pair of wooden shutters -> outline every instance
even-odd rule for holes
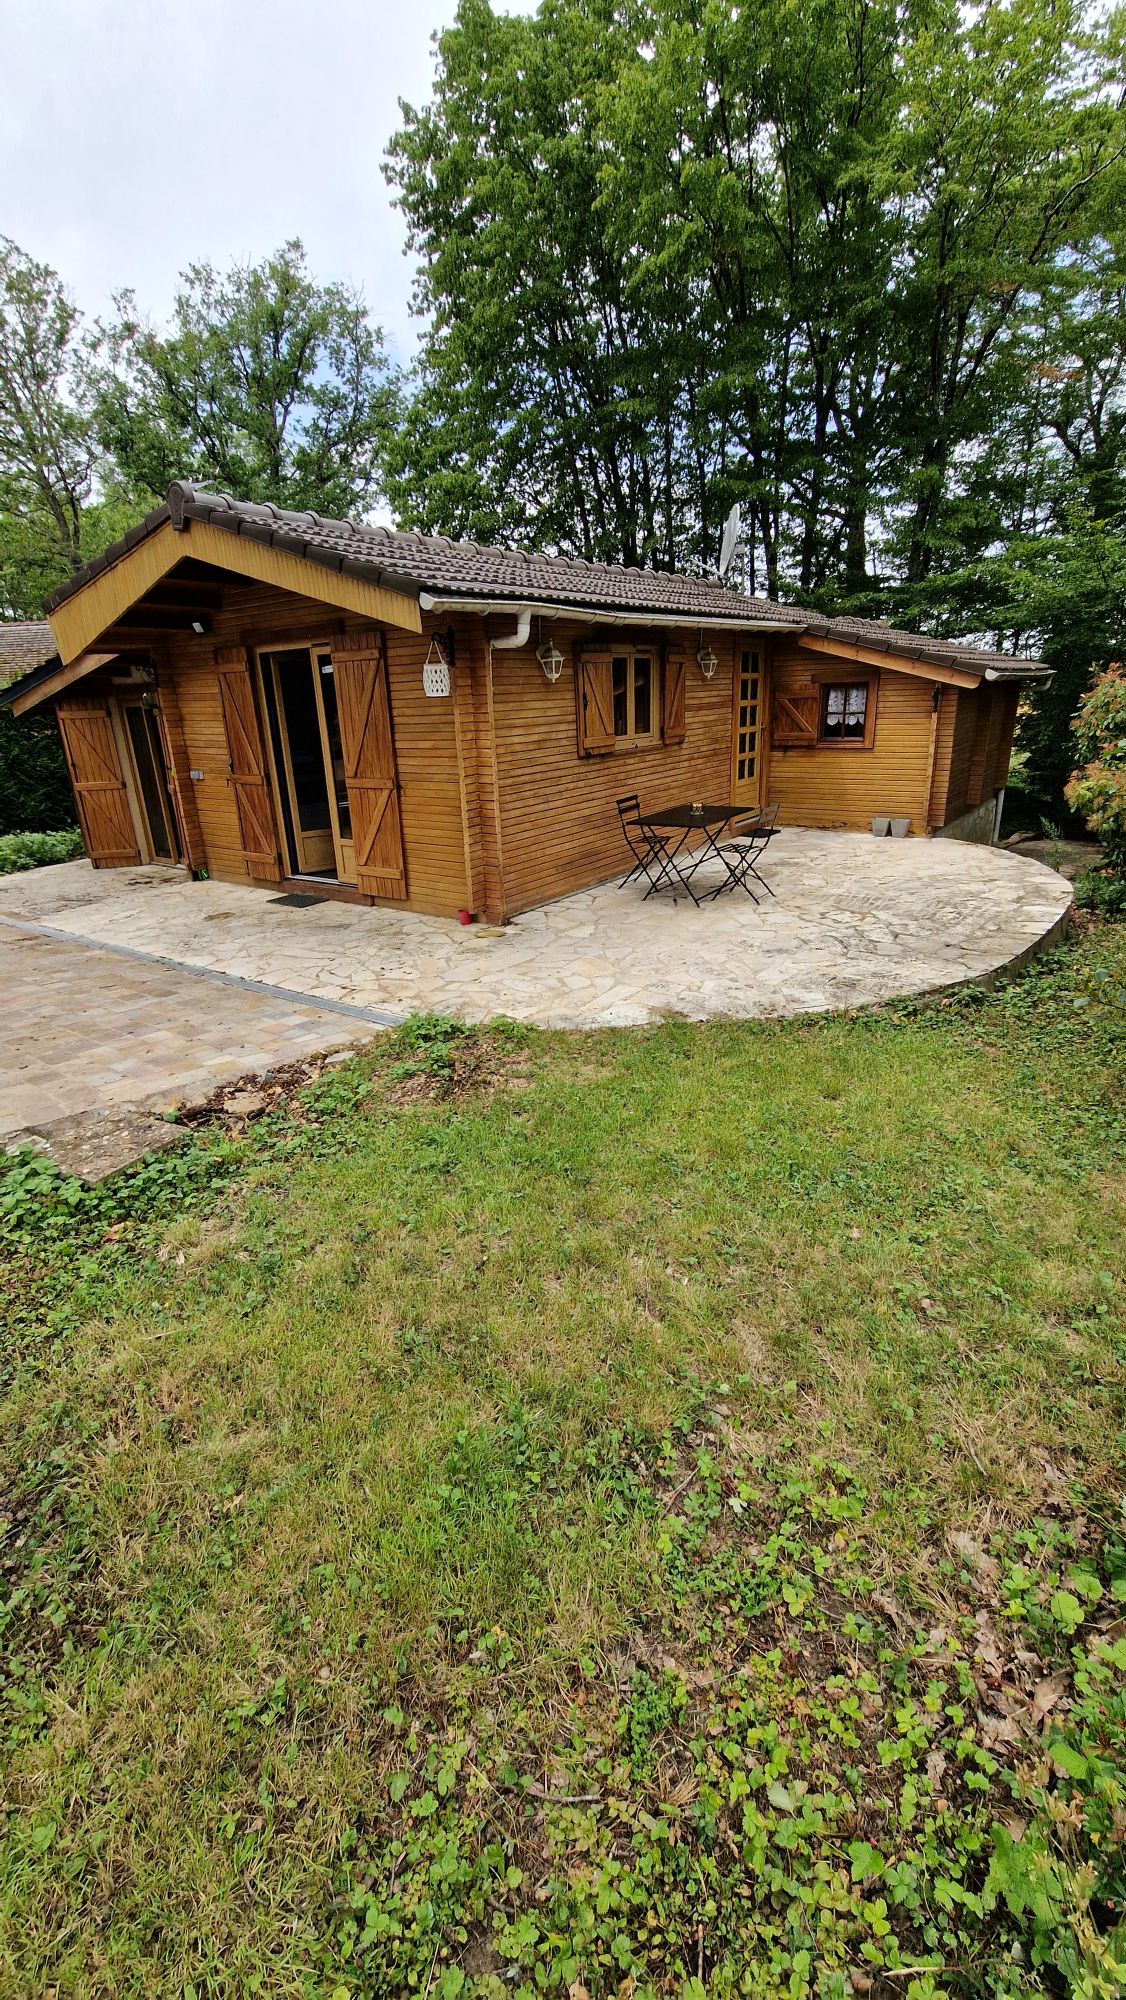
[[[69,770],[87,855],[95,867],[116,867],[140,864],[141,858],[108,703],[97,698],[78,698],[56,705],[56,715],[66,762]]]
[[[596,756],[612,753],[615,748],[613,693],[613,659],[625,656],[608,650],[582,653],[577,677],[578,735],[580,756]],[[658,675],[654,675],[654,695],[660,685],[662,742],[668,747],[683,744],[686,735],[685,702],[687,663],[684,656],[668,652]],[[656,666],[659,654],[654,650],[651,655]]]
[[[405,900],[407,890],[400,810],[386,666],[381,636],[373,630],[345,635],[333,643],[332,653],[340,735],[356,865],[356,886],[362,893],[385,899]],[[283,873],[262,735],[249,660],[244,647],[217,648],[216,662],[243,855],[253,879],[278,881]]]

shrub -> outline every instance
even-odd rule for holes
[[[1089,870],[1076,880],[1075,899],[1077,907],[1095,912],[1107,919],[1126,918],[1126,877],[1107,870]]]
[[[9,711],[0,712],[0,836],[20,829],[45,833],[74,821],[74,802],[56,724],[52,715],[32,715],[17,722]]]
[[[54,832],[15,832],[0,836],[0,875],[73,859],[83,852],[82,836],[76,827]]]
[[[1120,874],[1126,873],[1126,675],[1117,663],[1106,670],[1083,699],[1072,727],[1083,765],[1071,778],[1065,791],[1069,804],[1084,815],[1090,828],[1102,840],[1111,869]]]

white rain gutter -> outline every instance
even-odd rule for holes
[[[1018,679],[1033,679],[1046,681],[1054,677],[1055,670],[1045,671],[1042,663],[1022,663],[1014,658],[1013,669],[985,668],[982,678],[989,682],[1007,682]]]
[[[490,651],[522,648],[529,640],[532,611],[530,607],[519,607],[517,628],[510,634],[497,638],[491,638],[489,642]]]
[[[482,598],[457,598],[421,591],[418,599],[421,610],[486,615],[518,615],[517,632],[491,642],[495,650],[527,644],[532,616],[548,620],[573,618],[610,626],[664,627],[682,629],[780,631],[794,634],[806,629],[804,624],[772,622],[760,619],[722,618],[702,616],[690,612],[660,613],[645,611],[622,611],[587,605],[490,600]]]

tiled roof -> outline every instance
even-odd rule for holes
[[[170,488],[166,502],[60,589],[47,605],[50,611],[164,523],[180,528],[193,519],[400,593],[472,600],[566,606],[608,615],[683,617],[687,625],[701,619],[729,621],[733,626],[769,625],[840,639],[928,662],[1018,674],[1048,670],[1034,663],[953,641],[894,631],[879,620],[827,619],[805,610],[737,592],[720,583],[674,573],[595,563],[519,549],[505,549],[283,510],[271,504],[242,502],[176,482]]]
[[[42,622],[0,620],[0,688],[7,686],[10,682],[30,672],[56,656],[57,646],[49,624]]]

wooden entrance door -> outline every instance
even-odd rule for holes
[[[761,801],[762,727],[762,657],[758,649],[742,649],[736,659],[733,740],[733,799],[739,804],[758,805]]]
[[[72,782],[87,855],[95,867],[138,865],[141,859],[108,702],[94,698],[81,698],[58,704],[56,713],[64,752]]]
[[[386,665],[381,635],[375,631],[349,633],[333,643],[331,657],[342,762],[349,805],[357,887],[363,892],[381,899],[406,900],[407,886],[397,775]]]
[[[262,738],[247,654],[242,647],[217,648],[216,665],[230,760],[230,777],[234,794],[244,861],[252,879],[278,881],[282,872]]]
[[[327,645],[303,646],[260,655],[265,703],[276,781],[276,793],[293,873],[335,877],[348,885],[356,882],[356,868],[351,821],[351,807],[341,739],[332,649]]]

